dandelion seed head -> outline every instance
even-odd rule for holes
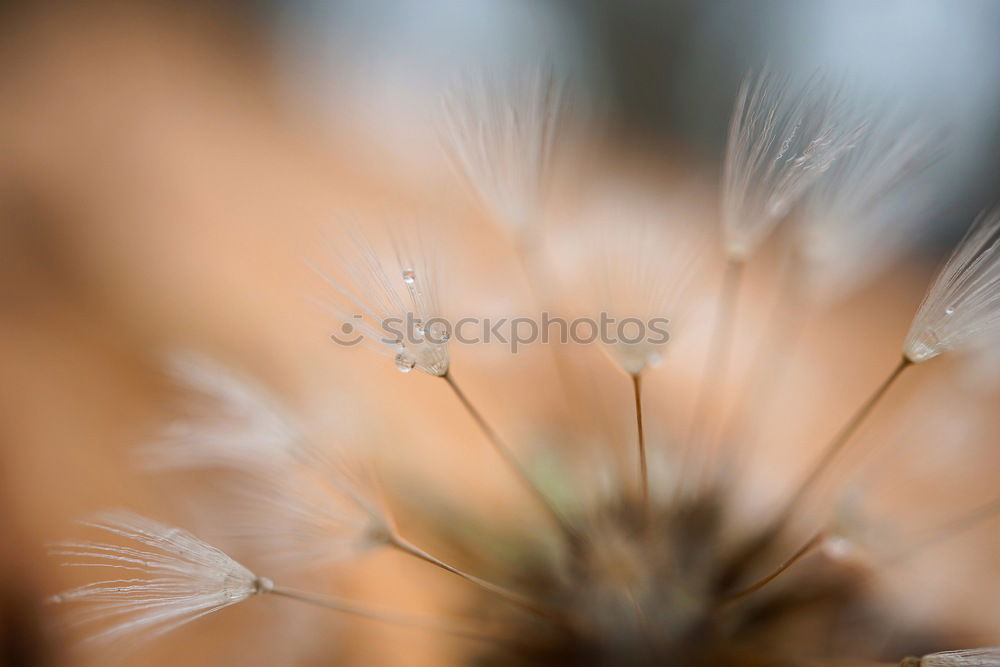
[[[309,464],[302,463],[277,470],[267,475],[240,476],[221,485],[213,506],[220,533],[228,541],[242,545],[270,570],[280,572],[311,570],[358,556],[385,544],[392,531],[390,518],[377,493],[343,462],[338,465],[330,458]]]
[[[210,357],[190,352],[173,354],[167,361],[167,373],[187,394],[183,403],[183,414],[165,427],[160,437],[139,449],[139,456],[145,468],[153,470],[174,470],[217,467],[226,468],[271,468],[292,457],[305,438],[303,425],[270,392],[247,378],[239,375]]]
[[[108,568],[121,574],[121,578],[93,582],[53,596],[51,602],[74,605],[73,624],[100,624],[104,627],[88,637],[88,641],[105,643],[139,635],[149,638],[163,634],[189,622],[267,591],[274,585],[259,577],[220,550],[205,543],[186,531],[128,512],[119,510],[102,513],[84,524],[134,545],[126,546],[108,542],[63,542],[52,547],[51,554],[66,558],[64,565],[72,567]]]
[[[822,80],[815,80],[800,89],[793,89],[788,81],[765,71],[754,77],[748,76],[742,83],[731,121],[723,171],[722,200],[723,227],[727,254],[732,260],[741,261],[750,256],[815,182],[839,159],[851,150],[865,131],[864,124],[845,122],[835,95],[824,89]]]
[[[1000,223],[1000,209],[995,209],[979,217],[945,263],[929,289],[914,318],[904,344],[904,353],[911,362],[919,363],[974,341],[994,335],[1000,330]]]
[[[341,323],[341,333],[333,337],[339,341],[359,341],[366,347],[392,360],[395,368],[404,374],[416,369],[433,376],[444,376],[450,367],[449,343],[451,332],[444,318],[440,303],[440,284],[431,250],[422,238],[410,243],[398,238],[393,239],[394,258],[389,259],[379,254],[366,237],[354,231],[350,236],[350,252],[334,251],[339,269],[337,273],[318,271],[341,298],[329,308]]]
[[[560,274],[567,300],[579,300],[581,309],[596,322],[606,315],[615,321],[608,332],[611,339],[606,348],[611,357],[627,373],[638,376],[644,369],[660,365],[676,333],[685,329],[695,302],[693,288],[702,276],[708,242],[701,230],[680,219],[689,213],[674,202],[665,202],[634,189],[611,186],[598,193],[585,212],[549,240],[554,273]]]

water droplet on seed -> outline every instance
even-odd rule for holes
[[[945,309],[945,314],[948,315],[953,315],[955,312],[955,308],[952,306],[950,306]]]
[[[409,372],[416,366],[416,361],[413,356],[405,352],[397,354],[394,361],[398,371],[405,373]]]
[[[405,284],[411,284],[415,282],[415,272],[411,269],[407,269],[402,272],[402,277]]]

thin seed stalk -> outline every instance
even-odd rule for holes
[[[648,516],[650,508],[648,467],[643,421],[641,391],[641,373],[636,373],[631,375],[633,387],[638,443],[638,470],[643,506]]]
[[[850,441],[853,436],[865,422],[903,372],[914,363],[904,355],[898,364],[873,393],[854,413],[835,436],[824,448],[820,457],[792,495],[783,510],[778,516],[778,524],[784,524],[790,518],[805,496]]]
[[[452,626],[438,621],[400,613],[373,609],[351,602],[324,595],[284,587],[274,586],[266,594],[287,598],[326,609],[355,616],[392,624],[445,634],[456,637],[478,641],[496,643],[504,643],[508,640],[503,637]]]
[[[554,610],[548,609],[531,599],[497,584],[485,580],[465,572],[435,557],[398,535],[392,535],[387,542],[390,546],[402,552],[455,575],[511,603],[538,614],[545,616],[556,616]]]
[[[878,405],[898,378],[913,362],[904,356],[899,363],[867,400],[860,406],[825,447],[820,457],[778,513],[741,551],[740,557],[735,559],[737,563],[751,560],[753,556],[762,552],[786,527],[809,491]],[[736,570],[726,573],[724,580],[730,579]]]
[[[775,569],[765,576],[744,588],[724,596],[720,602],[729,603],[746,597],[760,590],[821,544],[825,536],[823,532],[818,532]]]
[[[545,509],[547,514],[570,541],[575,541],[575,533],[570,524],[541,491],[511,451],[480,413],[455,381],[452,375],[448,372],[442,376],[460,402],[476,423],[499,456],[512,471],[532,497]]]

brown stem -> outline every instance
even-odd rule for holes
[[[875,391],[856,411],[841,429],[825,447],[821,455],[808,474],[799,485],[776,520],[778,526],[785,524],[790,518],[812,486],[816,482],[846,445],[899,377],[913,362],[904,356],[896,367]]]
[[[745,588],[726,595],[722,598],[721,603],[727,603],[740,599],[750,595],[761,589],[776,578],[819,545],[824,537],[824,532],[818,532],[804,544],[791,556],[783,562],[772,572]]]
[[[649,489],[649,480],[642,411],[641,390],[641,373],[635,373],[632,376],[638,442],[639,476],[642,500],[644,508],[648,514],[650,508]]]
[[[398,535],[389,536],[388,544],[402,552],[453,574],[485,590],[527,610],[546,616],[555,616],[556,612],[541,605],[537,602],[515,592],[467,573],[436,558]]]
[[[515,474],[524,486],[546,511],[550,517],[560,529],[571,541],[575,541],[575,534],[569,523],[540,490],[517,459],[479,412],[456,383],[449,371],[442,377],[484,434],[498,454]]]
[[[438,632],[461,638],[494,643],[506,643],[506,639],[502,637],[454,627],[436,621],[400,613],[377,610],[361,606],[355,603],[313,593],[277,586],[268,591],[267,594],[279,596],[350,615],[433,632]]]
[[[841,429],[825,447],[819,459],[782,508],[766,526],[742,549],[737,558],[732,559],[734,563],[750,562],[756,555],[764,551],[771,542],[776,539],[788,524],[804,498],[814,484],[850,440],[852,436],[864,422],[905,369],[914,363],[904,356],[896,367],[875,391],[856,411]],[[723,574],[722,582],[729,581],[739,573],[739,567],[734,567]]]

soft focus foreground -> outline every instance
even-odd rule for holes
[[[45,544],[64,540],[74,520],[105,507],[125,506],[193,531],[257,573],[269,574],[252,549],[213,524],[205,479],[150,476],[140,470],[136,445],[154,440],[181,409],[163,369],[164,357],[177,348],[202,350],[267,385],[315,426],[322,438],[374,460],[401,530],[470,572],[504,578],[504,563],[527,542],[545,554],[551,528],[441,382],[420,372],[401,376],[383,357],[331,344],[332,321],[311,297],[324,295],[324,285],[308,267],[335,261],[320,242],[338,219],[423,221],[433,229],[452,312],[500,315],[587,311],[594,295],[590,281],[571,278],[541,307],[519,262],[517,242],[493,225],[440,155],[415,136],[413,144],[428,153],[416,175],[387,162],[363,136],[325,135],[278,102],[262,47],[216,18],[153,7],[126,9],[112,5],[85,13],[64,8],[12,16],[2,75],[2,329],[2,591],[5,651],[23,664],[106,664],[109,655],[73,651],[41,599],[87,580],[43,557]],[[820,525],[836,525],[837,538],[809,557],[819,569],[868,568],[995,497],[997,376],[987,358],[955,356],[910,371],[837,463],[838,489],[814,497],[774,564]],[[785,499],[829,437],[891,368],[933,266],[900,262],[845,300],[801,310],[807,320],[760,412],[751,411],[740,431],[756,434],[729,490],[738,497],[736,524],[750,530]],[[558,350],[536,344],[512,356],[503,345],[452,346],[452,361],[468,394],[556,497],[596,502],[608,493],[609,477],[633,475],[636,437],[630,382],[597,345]],[[884,658],[1000,642],[996,523],[985,521],[864,580],[872,603],[824,627],[840,655]],[[291,601],[254,598],[136,650],[141,664],[457,664],[483,647],[446,636],[302,608]],[[663,219],[664,227],[718,229],[718,189],[662,155],[642,154],[607,137],[571,169],[576,185],[556,184],[545,265],[557,276],[563,237],[597,210],[625,221]],[[660,365],[642,377],[653,495],[670,498],[664,453],[688,426],[707,348],[722,265],[721,240],[712,237],[698,264],[708,278],[692,286],[695,301]],[[389,608],[454,619],[483,603],[466,584],[393,551],[354,555],[342,567],[298,573],[296,584]],[[711,407],[711,424],[728,420],[772,318],[785,260],[781,235],[761,250],[746,270],[729,384]]]

